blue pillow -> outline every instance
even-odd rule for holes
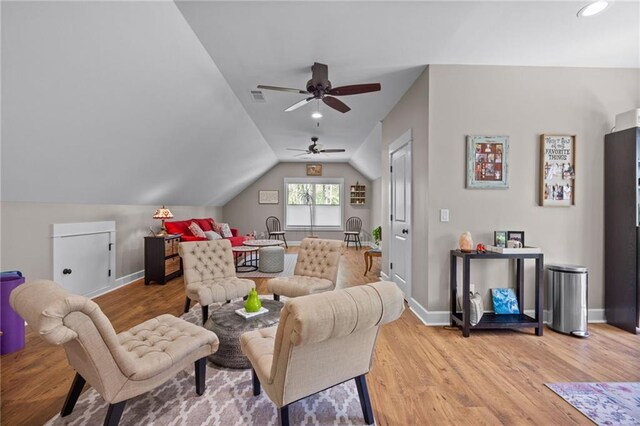
[[[511,288],[493,288],[491,290],[494,309],[495,314],[518,314],[520,313],[517,299],[514,290]]]

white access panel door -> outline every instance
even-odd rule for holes
[[[390,205],[391,219],[390,276],[403,292],[407,301],[411,296],[411,263],[412,257],[411,242],[411,141],[409,133],[390,146],[390,162],[391,168],[390,172],[391,196]]]
[[[104,292],[114,286],[115,266],[113,262],[115,257],[114,239],[115,233],[98,227],[95,232],[72,232],[67,235],[54,235],[54,253],[53,280],[72,293],[90,297]]]

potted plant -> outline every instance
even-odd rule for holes
[[[374,228],[372,232],[372,236],[374,239],[375,245],[378,246],[381,240],[381,226],[377,226],[379,227]]]

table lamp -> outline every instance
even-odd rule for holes
[[[173,215],[169,209],[165,208],[164,204],[161,208],[157,209],[154,214],[153,217],[155,219],[160,219],[162,220],[162,224],[160,233],[156,234],[159,236],[164,236],[168,235],[168,234],[165,227],[165,219],[169,219],[173,218]]]

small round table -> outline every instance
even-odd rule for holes
[[[259,248],[258,247],[242,246],[236,246],[232,247],[232,251],[234,258],[235,268],[236,272],[245,272],[256,271],[258,268],[258,256],[257,256]],[[244,257],[243,262],[239,263],[240,257]]]
[[[383,256],[379,248],[375,250],[367,250],[364,254],[365,270],[364,275],[366,276],[367,272],[370,271],[373,263],[373,257],[379,257]]]
[[[235,313],[235,310],[244,308],[244,301],[229,303],[224,305],[213,312],[203,327],[213,332],[219,337],[219,346],[218,350],[215,354],[208,356],[209,360],[218,365],[229,368],[246,369],[251,367],[249,360],[242,354],[240,343],[240,335],[246,332],[261,329],[275,325],[279,322],[280,312],[284,304],[282,302],[268,299],[261,299],[262,306],[270,311],[252,318],[246,319]]]
[[[244,247],[245,246],[254,247],[258,247],[258,248],[262,247],[273,246],[281,246],[285,244],[283,241],[270,239],[255,239],[253,240],[247,240],[243,242]]]

